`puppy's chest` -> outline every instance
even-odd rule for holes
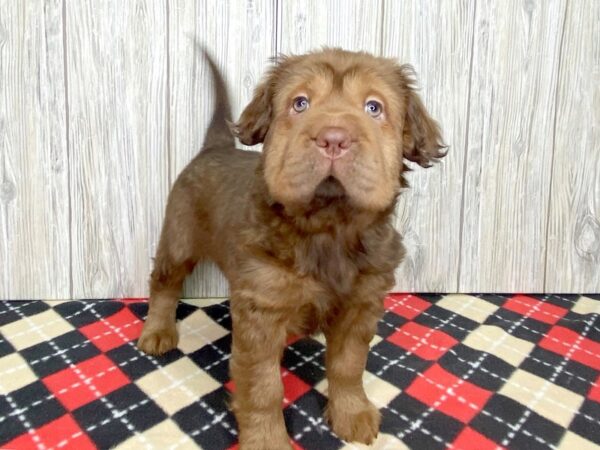
[[[293,254],[295,269],[300,277],[310,276],[337,295],[346,295],[351,292],[353,284],[359,275],[363,258],[361,251],[360,241],[348,242],[327,234],[317,234],[300,242],[295,246]]]

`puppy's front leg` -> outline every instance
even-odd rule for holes
[[[338,436],[347,441],[355,441],[370,444],[378,434],[380,422],[380,414],[376,407],[368,400],[363,387],[362,377],[366,364],[369,348],[369,344],[375,333],[377,321],[381,316],[382,309],[381,302],[377,301],[371,304],[350,305],[334,318],[328,329],[324,330],[327,339],[326,362],[329,400],[326,411],[326,415],[333,429]]]
[[[234,295],[231,302],[233,330],[232,355],[230,365],[231,374],[235,384],[233,410],[238,423],[240,447],[243,450],[283,450],[291,448],[284,421],[282,409],[283,389],[280,372],[280,363],[286,340],[288,314],[256,306],[252,298]]]

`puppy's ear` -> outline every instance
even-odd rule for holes
[[[406,112],[404,121],[402,149],[403,157],[418,164],[423,167],[429,167],[440,158],[446,155],[445,149],[446,147],[443,142],[439,126],[435,120],[431,118],[415,90],[414,71],[410,66],[404,65],[398,68],[398,73],[403,92],[406,103]]]
[[[255,90],[253,97],[242,113],[239,120],[232,128],[233,132],[243,144],[251,146],[263,142],[268,131],[272,118],[272,100],[274,88],[275,76],[275,67]]]

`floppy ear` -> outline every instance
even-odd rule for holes
[[[440,158],[447,154],[442,150],[447,147],[443,142],[439,126],[435,120],[431,118],[424,106],[414,87],[414,73],[411,66],[400,66],[399,71],[406,101],[406,109],[405,120],[403,130],[403,138],[402,147],[403,157],[418,164],[423,167],[429,167]]]
[[[231,128],[234,135],[244,144],[249,146],[264,142],[266,136],[273,118],[273,98],[278,84],[288,71],[290,66],[301,57],[289,56],[280,53],[276,58],[271,59],[272,65],[267,72],[261,82],[256,88],[252,99],[242,113],[237,123],[233,124]]]
[[[251,146],[263,142],[269,128],[272,117],[272,97],[271,76],[265,80],[255,89],[253,97],[242,113],[239,120],[232,128],[233,132],[243,144]]]

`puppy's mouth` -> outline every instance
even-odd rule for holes
[[[342,199],[346,196],[346,192],[344,188],[338,179],[331,175],[330,175],[319,183],[315,190],[314,195],[314,200],[333,200]]]

